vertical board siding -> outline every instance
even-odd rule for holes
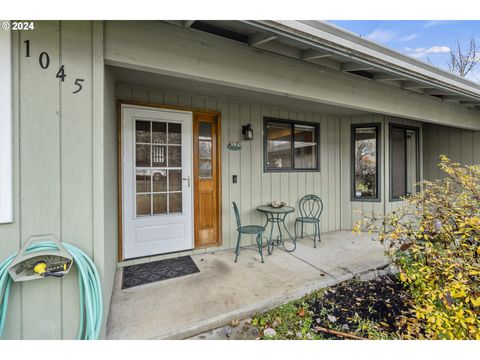
[[[31,235],[42,234],[54,234],[61,238],[61,171],[60,154],[61,134],[60,128],[61,124],[60,83],[55,77],[60,63],[60,22],[41,22],[34,32],[22,33],[22,42],[28,37],[31,43],[32,57],[20,57],[20,97],[21,115],[20,120],[20,187],[22,193],[20,203],[21,237],[22,245]],[[24,339],[57,339],[62,337],[62,301],[62,282],[55,278],[33,281],[23,284],[22,311],[22,327]],[[38,56],[43,50],[50,55],[50,66],[44,70],[38,66]],[[31,84],[42,84],[40,92],[38,87]]]
[[[340,117],[340,156],[342,164],[341,169],[341,189],[342,189],[340,197],[341,203],[341,229],[347,229],[351,227],[352,221],[351,190],[351,165],[346,166],[344,161],[350,161],[350,157],[351,147],[350,143],[351,117]]]
[[[480,131],[473,131],[432,124],[424,124],[423,129],[423,154],[424,176],[426,180],[433,180],[441,178],[445,176],[439,168],[438,165],[440,161],[439,157],[444,154],[453,161],[458,162],[464,165],[476,165],[480,164]]]
[[[93,244],[91,236],[93,223],[92,204],[92,196],[78,196],[78,194],[93,194],[92,173],[92,122],[84,119],[92,119],[92,86],[86,86],[77,94],[73,95],[70,82],[66,81],[60,83],[61,114],[60,129],[61,206],[60,211],[62,221],[60,238],[64,241],[81,248],[88,254],[93,254]],[[65,65],[68,80],[68,72],[79,74],[92,74],[92,24],[87,22],[66,22],[60,23],[61,38],[60,51],[61,64]],[[62,306],[62,338],[71,339],[76,338],[78,327],[78,315],[73,309],[79,309],[78,286],[77,276],[69,276],[62,279],[62,301],[72,306]],[[78,152],[78,144],[83,150]]]
[[[222,199],[222,246],[210,250],[220,250],[234,247],[236,243],[236,225],[231,202],[236,200],[240,211],[242,224],[265,224],[265,216],[255,210],[258,206],[276,200],[284,201],[296,208],[296,212],[287,216],[286,225],[293,235],[295,218],[299,215],[298,204],[300,198],[309,193],[318,194],[324,202],[325,208],[321,220],[321,232],[339,230],[342,226],[340,216],[341,211],[340,196],[342,192],[340,167],[340,139],[341,123],[338,117],[306,112],[261,104],[251,104],[224,99],[166,92],[160,89],[146,88],[138,89],[137,85],[118,83],[116,91],[117,99],[122,100],[144,101],[144,94],[148,94],[148,98],[151,103],[177,106],[208,110],[216,110],[221,113]],[[320,172],[297,172],[269,173],[263,171],[263,120],[265,116],[320,123]],[[241,127],[247,123],[251,123],[254,133],[254,140],[244,142]],[[242,151],[228,151],[227,144],[231,141],[242,141]],[[255,244],[255,237],[242,236],[242,246]],[[313,226],[307,225],[304,230],[308,234],[313,234]],[[237,175],[239,181],[233,185],[232,175]],[[194,254],[195,250],[185,253]],[[274,237],[278,233],[275,228]]]
[[[240,156],[239,168],[237,173],[239,184],[231,184],[234,185],[238,185],[236,190],[239,190],[240,197],[237,202],[241,204],[240,209],[240,213],[242,224],[252,224],[253,215],[251,210],[252,206],[251,196],[252,192],[252,185],[251,181],[252,177],[251,155],[252,149],[252,141],[244,141],[242,145],[243,146],[242,151],[235,152]],[[251,105],[241,104],[240,107],[239,121],[237,125],[234,125],[234,128],[240,128],[244,125],[251,122]],[[249,245],[253,243],[254,239],[250,234],[246,236],[242,236],[242,245]],[[243,139],[243,135],[241,133],[237,135],[239,140]]]
[[[230,202],[230,210],[232,207],[232,202],[236,202],[239,209],[239,213],[242,218],[247,210],[242,201],[241,186],[241,178],[240,169],[242,151],[228,151],[227,153],[223,152],[221,153],[227,157],[229,165],[229,174],[228,181],[230,184],[229,194]],[[228,116],[229,126],[228,139],[231,141],[240,141],[240,104],[230,103],[228,105]],[[236,235],[236,220],[232,210],[228,212],[230,219],[229,237],[228,235],[230,246],[228,247],[233,247],[234,239]],[[246,245],[250,243],[250,239],[245,236],[242,239],[242,245]],[[233,183],[232,178],[235,174],[237,177],[237,183]],[[226,184],[222,184],[222,189],[226,189]],[[245,219],[242,223],[245,224]]]
[[[37,21],[34,32],[19,32],[12,35],[13,67],[14,121],[13,125],[14,161],[14,223],[0,226],[0,260],[19,249],[31,235],[53,234],[64,241],[75,245],[93,257],[93,208],[92,193],[93,175],[92,171],[93,147],[92,127],[93,115],[93,89],[96,81],[93,75],[93,50],[94,46],[93,23],[88,21]],[[4,339],[71,339],[76,337],[78,326],[78,282],[75,268],[69,275],[61,279],[53,278],[14,284],[10,300]],[[47,70],[39,67],[39,56],[43,51],[48,53],[50,60]],[[75,78],[85,79],[82,91],[73,95]],[[61,65],[65,66],[66,81],[60,81],[56,76]],[[25,56],[25,40],[30,40],[30,57]],[[104,258],[96,258],[96,263],[101,268]],[[100,60],[103,69],[103,53]]]
[[[233,248],[236,243],[235,220],[231,206],[231,201],[236,201],[239,206],[243,223],[264,224],[266,218],[256,211],[256,207],[276,199],[287,202],[296,208],[296,212],[286,217],[286,223],[288,230],[294,232],[294,220],[299,214],[298,203],[302,196],[311,193],[319,194],[325,204],[321,220],[321,232],[343,229],[350,229],[365,215],[377,214],[381,215],[402,206],[402,202],[389,202],[389,176],[388,127],[391,122],[401,124],[417,126],[420,132],[420,173],[423,174],[423,160],[422,126],[419,122],[375,114],[348,116],[337,116],[306,112],[274,106],[242,103],[230,100],[171,93],[167,93],[159,89],[135,90],[137,86],[126,84],[117,84],[117,98],[142,102],[142,98],[136,98],[135,94],[149,93],[149,99],[156,98],[155,104],[175,105],[210,110],[221,111],[222,125],[222,229],[223,245],[216,249]],[[263,171],[263,120],[264,116],[320,123],[320,172],[303,172],[269,173]],[[356,123],[373,123],[381,123],[380,144],[380,183],[381,201],[376,202],[351,201],[351,124]],[[241,126],[250,122],[254,130],[254,141],[243,141]],[[230,151],[225,147],[229,141],[241,141],[243,147],[241,151]],[[244,236],[242,240],[242,245],[254,244],[255,238]],[[307,234],[313,234],[313,227],[308,225],[304,228]],[[238,175],[238,184],[232,184],[232,175]],[[464,134],[464,138],[474,138]]]

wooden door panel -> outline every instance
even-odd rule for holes
[[[216,245],[215,236],[215,229],[214,218],[215,214],[214,203],[214,191],[207,191],[205,192],[200,192],[199,197],[199,204],[200,209],[199,216],[198,243],[200,244],[207,245],[211,243]]]
[[[219,124],[217,115],[198,113],[194,113],[193,135],[194,157],[194,202],[195,216],[194,221],[195,231],[195,248],[200,248],[220,245],[220,213],[219,209],[220,189],[219,179],[221,179],[220,172],[220,152],[218,147],[219,141]]]

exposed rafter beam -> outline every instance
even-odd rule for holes
[[[465,100],[465,97],[457,95],[445,95],[444,97],[443,95],[443,100],[444,100],[451,101],[449,100],[456,101]]]
[[[337,71],[341,71],[341,65],[342,63],[335,60],[329,57],[326,57],[322,58],[318,58],[315,60],[315,64],[332,69],[336,70]]]
[[[272,34],[260,33],[256,33],[250,36],[249,35],[248,44],[251,46],[257,46],[271,41],[277,39],[277,36]]]
[[[480,106],[480,100],[478,101],[460,101],[460,104],[465,105],[472,105],[476,107],[476,106]]]
[[[431,86],[430,86],[412,81],[403,81],[402,84],[402,88],[407,89],[431,89]]]
[[[358,71],[373,70],[373,67],[369,65],[362,64],[353,62],[342,63],[342,71],[346,72],[353,71]]]
[[[300,59],[300,56],[301,50],[297,48],[281,43],[271,41],[273,42],[268,43],[268,51],[274,53],[290,57],[296,59]]]
[[[196,20],[186,20],[185,22],[184,20],[183,26],[186,28],[190,28]]]
[[[405,77],[400,75],[387,73],[379,73],[374,75],[373,79],[379,81],[388,81],[403,80],[407,79]]]
[[[448,96],[446,95],[451,95],[451,93],[447,91],[439,89],[426,89],[424,92],[425,94],[430,95],[443,95]]]
[[[314,49],[306,49],[301,52],[301,59],[304,60],[312,60],[322,58],[330,57],[334,54],[330,53],[321,51]]]

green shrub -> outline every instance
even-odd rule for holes
[[[480,339],[480,172],[480,166],[462,166],[457,163],[452,163],[447,157],[442,156],[440,166],[445,175],[443,179],[435,181],[424,181],[420,184],[423,191],[405,198],[405,205],[382,218],[370,216],[357,223],[356,230],[364,228],[370,231],[378,232],[379,240],[388,245],[387,254],[400,270],[400,278],[412,296],[410,315],[403,318],[399,326],[399,334],[400,338],[433,339]]]

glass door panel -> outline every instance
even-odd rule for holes
[[[165,215],[182,212],[182,169],[181,124],[155,121],[136,120],[135,148],[136,182],[136,216],[142,216]]]

